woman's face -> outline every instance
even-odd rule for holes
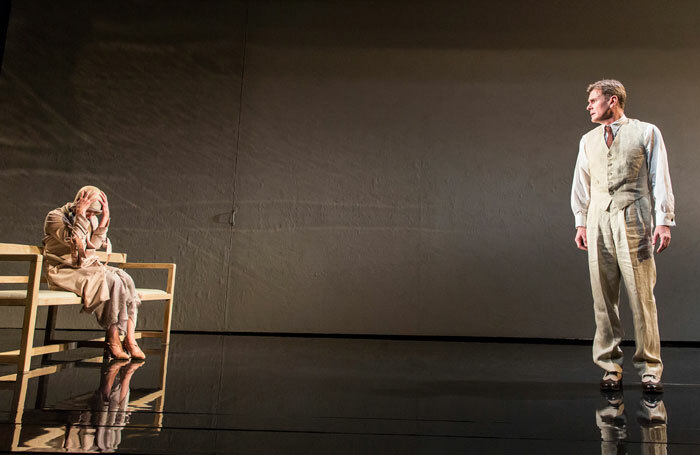
[[[86,213],[86,217],[89,219],[98,215],[98,212],[92,211],[93,210],[88,210]]]

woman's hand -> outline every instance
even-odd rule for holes
[[[89,195],[85,190],[80,196],[75,206],[75,210],[77,215],[86,216],[87,211],[92,204],[96,201],[99,195],[95,194]]]
[[[100,227],[104,227],[108,225],[110,218],[110,214],[107,196],[104,192],[100,192],[99,197],[102,207],[102,218],[99,225]]]

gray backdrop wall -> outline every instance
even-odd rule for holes
[[[31,0],[13,2],[0,85],[0,191],[0,241],[39,244],[44,214],[71,199],[80,185],[95,184],[109,193],[113,215],[110,234],[116,249],[127,251],[133,261],[176,261],[179,266],[174,328],[183,330],[591,338],[593,323],[585,253],[575,250],[569,200],[570,184],[580,136],[592,127],[585,111],[586,85],[605,76],[623,80],[629,92],[627,115],[656,123],[663,131],[669,153],[679,221],[670,250],[657,258],[661,333],[664,339],[699,340],[698,263],[700,217],[693,188],[698,173],[700,42],[694,23],[700,9],[695,1],[675,2],[672,9],[653,1],[617,2],[604,14],[588,3],[547,0],[539,2],[249,1],[58,2]],[[63,308],[59,327],[95,327],[94,320]],[[0,327],[21,326],[19,310],[1,309]],[[157,326],[160,313],[144,305],[140,325]],[[138,283],[152,284],[151,277],[136,275]],[[630,334],[630,311],[623,310]]]

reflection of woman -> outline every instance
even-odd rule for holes
[[[81,413],[77,424],[68,427],[64,448],[70,450],[111,452],[117,449],[121,441],[121,431],[128,422],[130,413],[128,409],[131,376],[144,363],[140,362],[136,363],[123,360],[114,360],[103,366],[100,386],[89,400],[90,409]]]
[[[95,314],[98,322],[106,331],[106,346],[111,356],[118,359],[128,359],[130,354],[133,359],[144,359],[145,355],[138,345],[134,335],[140,299],[130,276],[122,270],[102,264],[95,254],[95,250],[104,248],[111,253],[111,244],[107,237],[107,232],[110,221],[109,205],[106,195],[94,186],[87,186],[80,189],[74,201],[52,211],[47,216],[44,228],[44,257],[47,264],[47,279],[51,289],[71,291],[81,296],[83,301],[83,311]],[[119,337],[121,333],[125,335],[123,346],[128,353],[124,351]]]

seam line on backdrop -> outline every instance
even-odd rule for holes
[[[230,224],[230,236],[227,260],[227,272],[224,302],[224,326],[228,328],[228,300],[230,284],[231,262],[231,258],[233,242],[236,205],[237,176],[238,170],[238,161],[240,146],[244,85],[247,45],[249,2],[245,1],[245,11],[243,31],[243,45],[241,67],[241,76],[239,94],[239,107],[236,137],[236,144],[234,160],[234,169],[232,195],[232,203]]]

